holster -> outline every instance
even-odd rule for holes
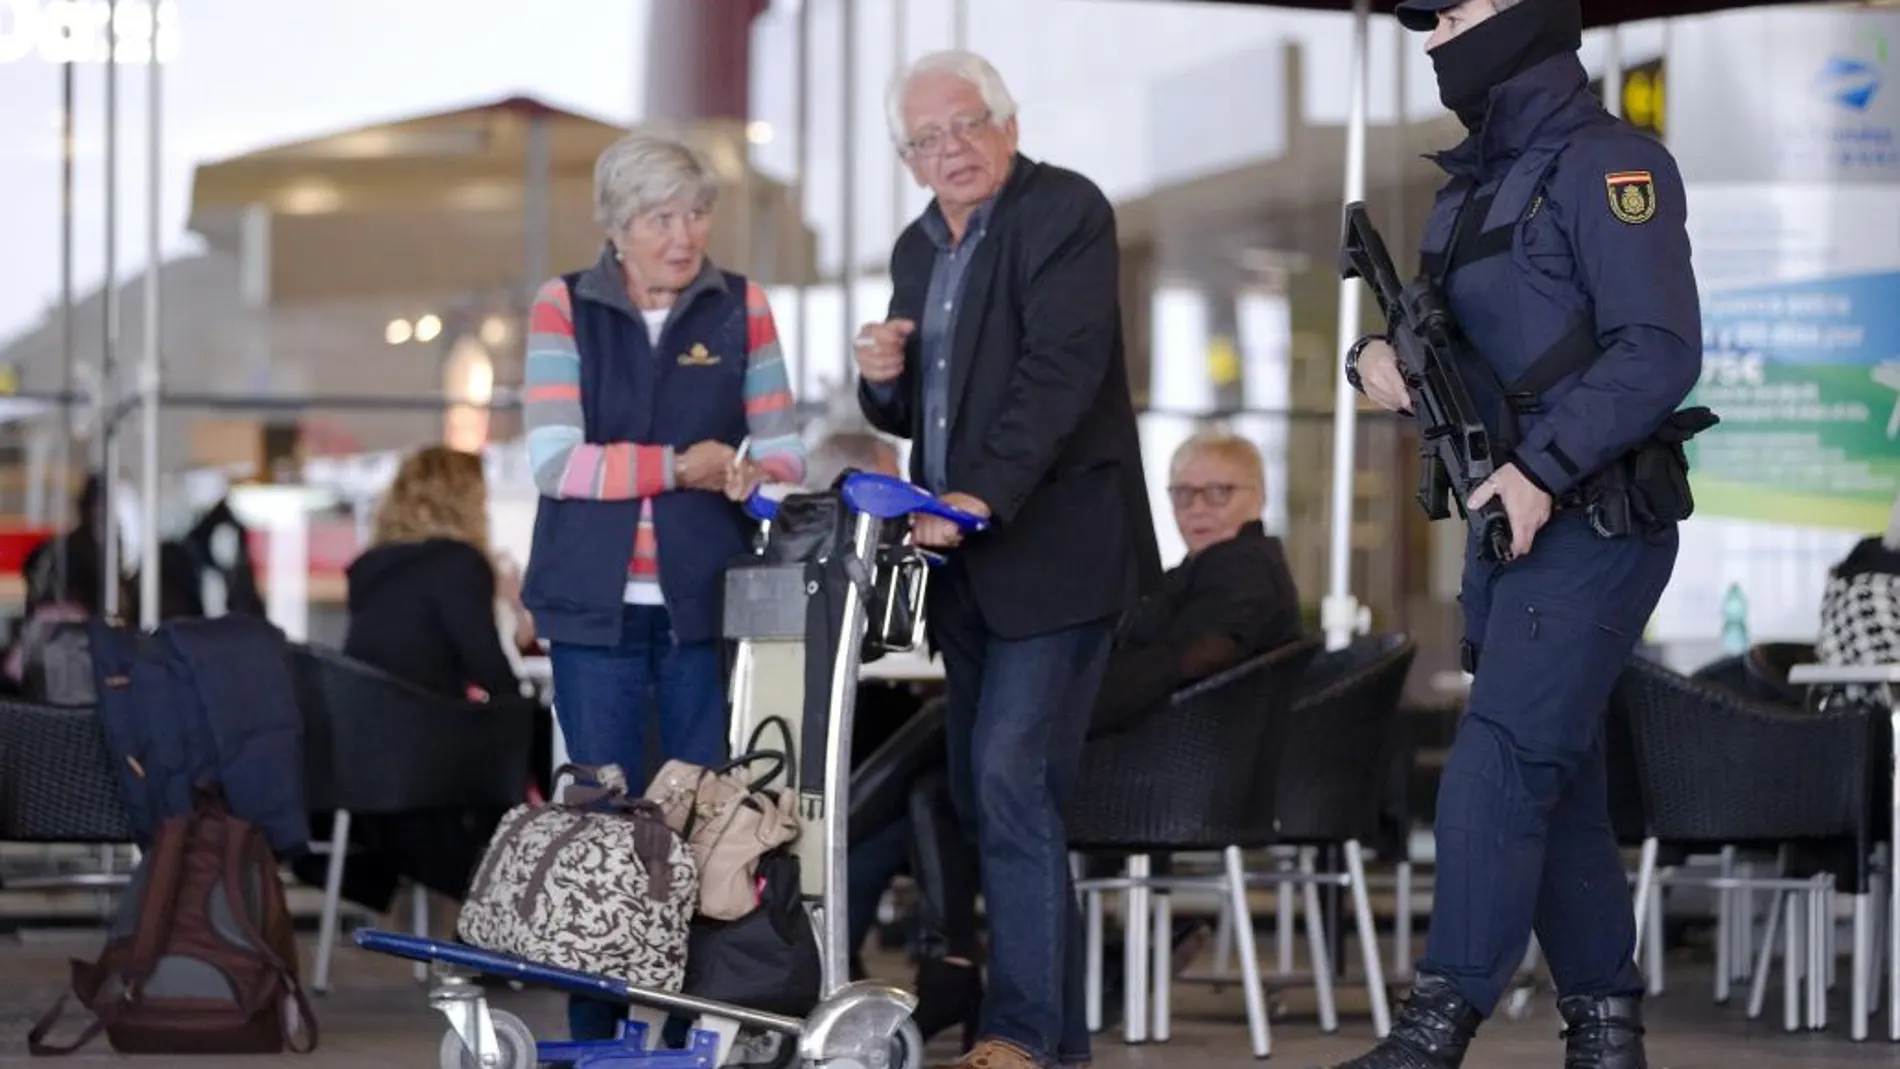
[[[1637,532],[1656,534],[1691,517],[1694,509],[1685,444],[1696,435],[1716,425],[1720,419],[1707,407],[1695,407],[1674,412],[1648,439],[1586,481],[1579,499],[1591,526],[1601,538],[1618,538]]]

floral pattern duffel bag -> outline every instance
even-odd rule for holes
[[[470,945],[540,963],[621,979],[638,986],[677,992],[684,982],[688,932],[699,894],[695,858],[656,804],[628,794],[625,778],[618,766],[566,766],[556,775],[576,774],[554,804],[517,806],[505,815],[491,840],[460,914],[458,933]]]

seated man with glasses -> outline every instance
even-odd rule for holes
[[[1301,628],[1299,596],[1279,538],[1267,535],[1260,518],[1265,506],[1264,470],[1260,453],[1250,441],[1226,432],[1200,432],[1178,448],[1171,460],[1169,494],[1177,527],[1187,547],[1187,558],[1166,572],[1159,586],[1128,614],[1119,630],[1093,714],[1090,738],[1128,731],[1164,705],[1172,692],[1299,637]]]
[[[1171,693],[1301,637],[1299,596],[1279,538],[1267,535],[1260,518],[1265,506],[1264,467],[1260,453],[1249,440],[1224,432],[1206,430],[1180,445],[1170,461],[1169,495],[1175,521],[1187,549],[1186,559],[1166,572],[1158,586],[1128,614],[1117,634],[1091,723],[1090,739],[1127,732],[1166,712]],[[1211,940],[1211,929],[1202,917],[1175,915],[1171,939],[1174,973],[1187,968]],[[1122,1006],[1122,955],[1111,935],[1103,957],[1104,1019],[1112,1022]],[[1122,868],[1120,858],[1097,854],[1085,859],[1089,877],[1112,877]],[[1154,875],[1167,875],[1171,858],[1154,858]]]

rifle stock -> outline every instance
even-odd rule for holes
[[[1402,285],[1390,254],[1361,201],[1347,205],[1340,263],[1341,278],[1365,280],[1383,314],[1419,427],[1422,468],[1417,498],[1430,520],[1448,519],[1454,507],[1466,521],[1483,557],[1501,562],[1511,559],[1511,531],[1501,503],[1495,498],[1477,511],[1466,509],[1467,498],[1496,470],[1490,435],[1477,415],[1460,371],[1460,361],[1467,357],[1444,298],[1427,276]]]

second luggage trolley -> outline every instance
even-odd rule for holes
[[[828,491],[792,494],[778,501],[757,492],[746,503],[747,512],[768,525],[762,553],[733,563],[725,577],[724,635],[738,642],[732,681],[732,737],[738,747],[768,718],[780,718],[792,728],[800,831],[793,848],[799,857],[803,892],[815,924],[823,977],[821,1001],[802,1019],[629,984],[623,980],[544,965],[459,944],[368,928],[354,934],[358,947],[442,966],[429,1003],[449,1019],[440,1054],[443,1069],[530,1069],[539,1064],[571,1065],[581,1069],[712,1069],[725,1063],[739,1028],[794,1037],[799,1063],[825,1069],[916,1069],[923,1064],[924,1043],[910,1016],[916,1000],[908,991],[879,981],[849,981],[847,850],[852,731],[859,669],[865,650],[909,650],[920,638],[927,557],[893,535],[898,522],[918,512],[948,519],[967,531],[981,530],[984,522],[897,478],[851,471]],[[645,1025],[630,1020],[619,1040],[537,1043],[524,1022],[505,1011],[489,1009],[484,991],[467,974],[485,974],[695,1018],[691,1044],[682,1050],[647,1049]]]

